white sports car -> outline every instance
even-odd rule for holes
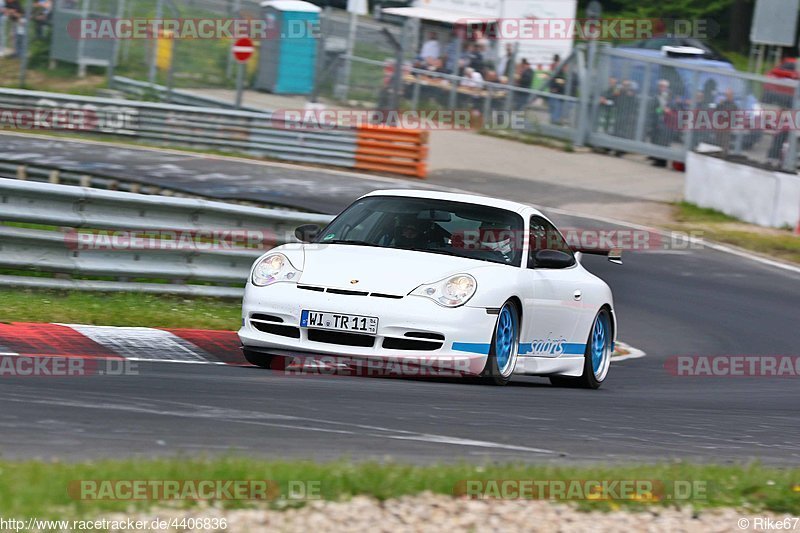
[[[360,361],[402,360],[421,365],[445,365],[466,375],[482,376],[489,383],[503,385],[515,374],[548,376],[553,384],[598,388],[607,377],[617,329],[611,290],[608,285],[581,266],[581,252],[571,249],[553,224],[539,211],[523,204],[478,196],[430,191],[388,190],[372,192],[356,201],[324,228],[308,225],[296,229],[299,242],[276,247],[255,261],[245,291],[240,339],[248,362],[268,368],[277,356],[284,358],[316,355],[341,356]]]

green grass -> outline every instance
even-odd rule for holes
[[[41,322],[74,323],[101,325],[236,330],[240,323],[240,301],[233,299],[223,299],[158,295],[139,293],[106,293],[28,289],[0,289],[0,322]]]
[[[739,222],[739,220],[714,209],[700,207],[685,201],[677,203],[678,212],[676,214],[676,219],[680,222]]]
[[[303,504],[286,497],[290,481],[314,482],[319,490],[319,497],[330,500],[346,499],[355,495],[370,495],[380,500],[427,491],[448,495],[458,494],[469,480],[565,480],[651,480],[667,487],[664,494],[671,494],[675,482],[689,482],[705,489],[691,498],[663,499],[654,505],[691,506],[696,509],[715,507],[733,507],[755,511],[765,510],[780,513],[800,514],[800,494],[796,487],[800,477],[800,469],[776,469],[759,466],[700,466],[681,464],[611,467],[577,467],[514,465],[495,465],[479,466],[464,464],[427,466],[418,466],[340,461],[331,463],[267,461],[235,457],[224,457],[211,460],[191,458],[108,460],[83,463],[5,462],[0,461],[0,504],[6,518],[27,516],[73,518],[87,518],[115,511],[128,512],[163,506],[192,507],[198,503],[190,501],[129,501],[83,500],[68,492],[69,484],[82,480],[268,480],[274,482],[283,496],[271,501],[270,505],[277,508]],[[628,499],[611,501],[582,501],[577,504],[583,509],[641,508],[647,504]],[[252,501],[226,500],[217,503],[229,508],[260,505]]]
[[[686,202],[677,203],[674,215],[677,224],[671,228],[683,231],[701,231],[703,237],[710,240],[733,245],[765,255],[800,264],[800,236],[794,235],[790,228],[778,229],[764,228],[748,224],[718,211],[712,209],[702,208]]]
[[[555,138],[532,133],[507,130],[489,129],[480,129],[478,133],[482,135],[520,142],[524,144],[548,147],[570,153],[575,151],[571,142]]]

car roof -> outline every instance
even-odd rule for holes
[[[667,58],[661,50],[647,49],[621,46],[617,48],[628,52],[640,55],[644,57],[650,57],[670,59],[686,62],[687,65],[694,65],[704,67],[711,67],[729,70],[736,72],[735,68],[730,62],[702,57],[673,57]]]
[[[363,197],[378,196],[394,196],[416,198],[425,198],[454,201],[495,207],[519,213],[527,212],[542,215],[538,210],[526,204],[479,195],[431,190],[409,189],[389,189],[372,191]]]

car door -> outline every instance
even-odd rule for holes
[[[524,275],[533,287],[533,302],[526,302],[526,311],[528,318],[523,326],[519,355],[530,355],[556,357],[563,355],[580,355],[584,353],[586,339],[584,333],[575,331],[581,315],[582,284],[583,272],[577,265],[573,252],[555,226],[542,216],[534,215],[530,217],[528,263]],[[573,257],[572,265],[564,268],[542,268],[536,265],[534,258],[536,252],[543,249],[561,250]]]

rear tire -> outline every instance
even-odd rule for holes
[[[606,379],[610,365],[612,336],[610,312],[603,307],[597,314],[588,337],[584,358],[583,373],[580,377],[553,376],[549,378],[552,385],[561,387],[598,389]]]
[[[255,366],[268,369],[274,369],[279,358],[278,356],[266,354],[254,351],[244,347],[242,347],[243,354],[248,363]]]
[[[517,361],[519,342],[519,313],[515,305],[509,300],[502,307],[499,313],[491,343],[486,365],[481,374],[483,382],[492,385],[502,386],[507,384],[512,375]]]

